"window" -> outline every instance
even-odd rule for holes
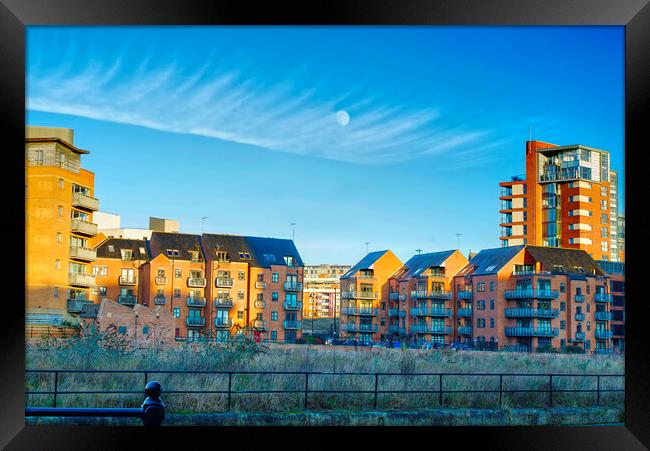
[[[588,322],[587,320],[587,331],[590,331],[591,330],[590,325],[591,325],[589,320]]]
[[[242,290],[238,290],[237,295],[237,299],[239,300],[243,300],[244,298],[244,291]]]
[[[278,300],[278,292],[272,292],[272,302],[277,302]]]
[[[490,289],[490,291],[494,291],[494,283],[492,280],[489,285]],[[494,302],[492,301],[491,301],[492,303]]]
[[[54,287],[53,293],[54,297],[58,297],[59,292],[58,291],[58,287]]]
[[[63,206],[59,205],[57,208],[58,212],[58,214],[61,218],[63,215]]]
[[[560,285],[560,292],[563,293],[566,291],[566,286],[564,282],[561,282]]]
[[[174,297],[176,298],[180,298],[181,296],[181,289],[179,288],[174,288]]]
[[[96,295],[98,294],[98,290],[96,286],[94,287],[92,287],[91,286],[90,291],[92,295]]]
[[[284,256],[284,258],[285,262],[288,267],[294,267],[295,265],[295,260],[293,256]]]
[[[274,283],[278,283],[279,281],[279,273],[275,272],[273,272],[272,275],[272,282]]]
[[[60,189],[64,189],[65,185],[64,179],[60,178],[59,181],[59,187]]]
[[[60,261],[61,260],[57,259],[55,261],[55,267],[58,271],[60,268]]]
[[[104,266],[100,268],[100,274],[101,276],[105,276],[107,275],[108,267],[106,266]]]
[[[608,195],[607,191],[607,187],[605,186],[601,186],[600,188],[601,196],[603,197],[607,197]]]
[[[586,311],[589,312],[590,312],[590,304],[587,303],[586,306]]]
[[[485,319],[483,318],[477,318],[476,323],[476,327],[479,328],[485,328]]]
[[[484,310],[485,308],[485,301],[483,300],[477,300],[476,305],[477,310]]]
[[[237,319],[243,319],[244,317],[244,311],[242,310],[238,310],[237,313]]]
[[[484,292],[485,290],[485,282],[478,282],[477,285],[477,292]]]
[[[560,311],[566,311],[566,302],[562,301],[561,303],[560,301]]]
[[[199,251],[190,251],[190,260],[193,262],[198,262],[199,260]]]
[[[272,330],[271,333],[271,339],[272,341],[276,341],[277,339],[277,332],[276,330]]]
[[[607,252],[608,250],[608,243],[606,241],[602,241],[601,244],[601,251],[603,252]]]
[[[278,312],[276,311],[272,311],[271,314],[271,320],[273,321],[277,321],[278,319]]]
[[[585,340],[585,350],[590,350],[590,346],[591,348],[590,343],[591,343],[588,339],[586,342]]]
[[[245,272],[243,271],[238,271],[238,280],[245,280]]]
[[[149,330],[148,326],[143,326],[142,333],[145,335],[147,335],[149,331]]]
[[[182,278],[182,269],[180,269],[176,268],[175,271],[175,278]]]
[[[380,320],[380,324],[381,326],[385,326],[386,323],[385,318],[386,317],[381,317]]]
[[[217,250],[216,252],[215,250],[216,260],[216,261],[223,262],[227,262],[229,261],[228,254],[226,251]]]
[[[601,223],[603,224],[607,224],[608,222],[608,215],[606,213],[602,213],[601,216]]]
[[[126,334],[127,330],[127,327],[125,326],[119,326],[118,331],[121,334]]]
[[[560,329],[562,330],[566,330],[566,322],[565,320],[561,320],[560,323]]]
[[[490,310],[494,310],[495,308],[495,304],[494,300],[490,300]]]
[[[158,269],[157,272],[157,277],[165,277],[165,269]]]
[[[177,318],[180,318],[180,309],[181,308],[177,307],[173,309],[173,316]]]
[[[606,210],[608,209],[608,204],[607,200],[601,200],[601,209]]]
[[[57,232],[56,235],[56,241],[57,243],[61,243],[62,241],[62,236],[61,232]]]
[[[99,295],[102,296],[106,296],[107,292],[107,287],[105,286],[100,286],[99,289]]]
[[[131,260],[133,259],[132,250],[130,249],[120,249],[122,261],[123,260]]]
[[[601,227],[601,237],[603,238],[607,238],[608,236],[608,228],[606,227]]]
[[[494,328],[495,326],[495,320],[494,318],[490,318],[490,328]]]

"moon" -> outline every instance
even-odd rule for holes
[[[336,112],[336,120],[339,125],[343,126],[347,126],[350,121],[350,117],[348,113],[343,110],[339,110],[341,111]]]

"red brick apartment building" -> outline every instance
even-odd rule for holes
[[[612,317],[611,321],[612,339],[612,345],[614,349],[621,351],[625,350],[625,263],[621,262],[598,261],[599,267],[607,274],[610,279],[610,290],[612,297],[611,311]]]

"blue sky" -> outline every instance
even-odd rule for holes
[[[533,138],[562,145],[578,143],[610,151],[613,169],[619,170],[620,210],[624,212],[624,27],[444,27],[27,27],[27,124],[74,128],[76,145],[91,151],[81,164],[96,174],[96,193],[102,210],[120,214],[124,227],[147,227],[148,216],[179,219],[182,231],[200,233],[203,216],[207,216],[204,231],[261,236],[291,237],[291,222],[295,222],[296,243],[306,263],[356,263],[368,250],[391,249],[404,261],[419,248],[426,252],[456,248],[458,232],[462,252],[499,246],[499,182],[524,172],[524,148],[531,124]],[[342,126],[335,118],[338,110],[348,111],[351,122]]]

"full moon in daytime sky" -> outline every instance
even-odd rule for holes
[[[350,117],[348,113],[346,111],[342,110],[336,113],[336,120],[338,124],[342,126],[346,126],[350,121]]]

